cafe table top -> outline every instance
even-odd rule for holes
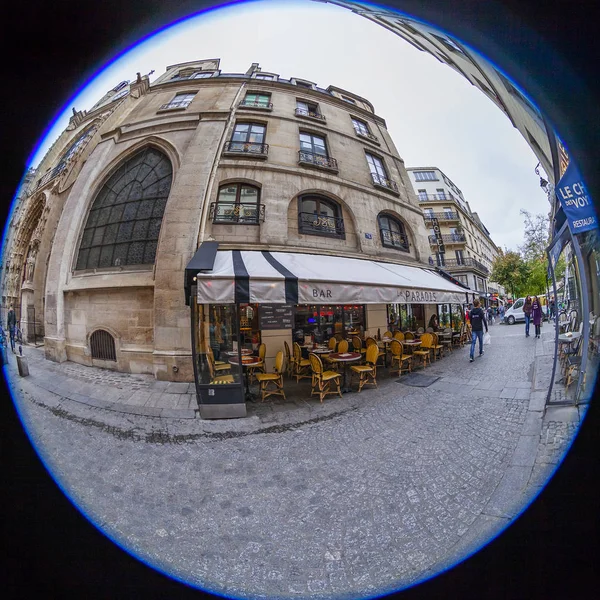
[[[557,339],[561,342],[569,343],[575,341],[580,337],[581,337],[581,333],[579,332],[573,332],[570,334],[560,334]]]
[[[362,358],[362,354],[357,352],[347,352],[345,353],[331,353],[329,358],[339,362],[348,362]]]
[[[250,367],[255,366],[263,361],[258,357],[253,357],[255,356],[252,357],[253,361],[251,362],[246,362],[242,361],[242,366],[245,367]],[[239,364],[237,357],[231,357],[229,361],[233,364]]]
[[[404,340],[402,343],[405,345],[418,345],[422,344],[422,341],[420,340]]]

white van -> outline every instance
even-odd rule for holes
[[[506,310],[504,318],[504,321],[510,325],[512,325],[517,322],[525,322],[525,316],[523,310],[525,299],[524,297],[516,300],[511,307]]]
[[[517,322],[525,322],[525,316],[523,311],[523,307],[525,302],[525,297],[516,300],[511,307],[506,310],[505,314],[504,321],[510,325],[511,325]],[[538,296],[542,305],[542,321],[547,320],[546,307],[544,305],[544,301],[541,296]]]

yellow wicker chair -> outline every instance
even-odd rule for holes
[[[425,369],[427,365],[427,362],[431,363],[431,356],[433,340],[432,334],[424,333],[421,337],[421,346],[417,349],[413,350],[413,356],[419,356]]]
[[[393,336],[394,338],[395,339],[401,342],[404,341],[405,337],[404,333],[400,331],[396,331]]]
[[[375,344],[367,347],[365,358],[365,365],[354,365],[351,367],[352,377],[355,373],[359,375],[359,382],[358,392],[360,392],[364,385],[374,385],[377,387],[376,375],[377,367],[377,361],[379,357],[379,347]]]
[[[263,401],[268,397],[272,395],[281,395],[285,400],[285,395],[283,387],[284,359],[284,355],[282,351],[279,351],[276,356],[275,360],[274,373],[257,373],[256,378],[260,385],[261,396]],[[268,388],[271,382],[275,387],[270,389]]]
[[[404,372],[411,372],[412,362],[412,355],[404,353],[403,345],[399,340],[394,340],[390,343],[390,347],[392,358],[390,370],[390,375],[396,373],[400,376]],[[397,362],[397,369],[393,368]],[[405,368],[402,367],[406,364]]]
[[[309,379],[313,377],[308,371],[310,367],[310,361],[307,359],[303,359],[301,349],[298,343],[294,341],[293,345],[294,357],[294,375],[298,384],[299,380],[304,378]]]
[[[432,333],[433,340],[432,342],[434,361],[438,358],[442,358],[442,353],[444,350],[444,346],[439,341],[439,337],[437,333]]]
[[[387,330],[383,335],[382,337],[388,338],[392,338],[393,336],[391,331]]]
[[[325,395],[338,394],[342,397],[340,386],[341,378],[341,374],[334,371],[325,371],[321,360],[315,353],[310,353],[309,358],[312,374],[312,384],[311,395],[318,395],[322,404]],[[333,382],[336,386],[335,390],[330,389]]]
[[[284,339],[285,360],[286,370],[286,374],[292,378],[294,370],[295,358],[291,356],[290,349],[288,343]]]
[[[211,347],[207,347],[207,353],[212,363],[214,370],[217,374],[223,374],[231,371],[231,365],[224,361],[217,361],[215,360],[213,351]]]
[[[262,342],[259,347],[258,354],[260,361],[258,364],[246,368],[248,369],[249,382],[252,383],[256,377],[257,372],[265,373],[265,367],[266,345]]]
[[[409,331],[408,331],[404,333],[404,339],[408,341],[413,340],[414,340],[415,337],[413,333]]]
[[[348,349],[349,345],[347,340],[343,339],[339,342],[337,352],[340,353],[344,353],[348,352]]]
[[[385,351],[380,349],[375,339],[371,337],[370,337],[366,339],[366,343],[367,349],[373,345],[375,345],[378,349],[378,356],[377,360],[382,357],[385,357]]]
[[[352,342],[353,350],[354,352],[358,352],[362,354],[360,362],[362,363],[364,356],[366,352],[366,348],[363,348],[361,338],[358,336],[353,336],[351,340]]]
[[[207,355],[207,361],[209,369],[210,377],[211,381],[210,382],[211,385],[218,384],[225,384],[234,383],[234,377],[230,374],[220,375],[216,375],[214,359],[211,351]]]
[[[337,367],[337,363],[331,359],[330,359],[328,354],[322,354],[321,357],[322,361],[329,367],[335,370]],[[329,340],[328,347],[331,353],[335,353],[338,342],[336,338],[332,336]]]

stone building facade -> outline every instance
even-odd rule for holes
[[[428,239],[431,251],[429,262],[449,272],[456,279],[470,288],[475,296],[484,298],[486,303],[492,294],[503,294],[504,290],[498,284],[490,283],[489,278],[494,260],[500,251],[491,238],[490,234],[476,212],[472,211],[459,188],[438,167],[408,167],[407,171],[423,212],[425,223],[429,230]],[[443,252],[439,251],[442,244]]]
[[[183,293],[184,268],[203,241],[218,241],[222,249],[283,251],[364,258],[424,267],[430,254],[421,208],[403,163],[382,119],[366,99],[333,86],[324,89],[307,80],[264,72],[256,62],[244,73],[222,73],[218,58],[172,65],[150,85],[147,75],[114,87],[89,112],[74,112],[71,122],[38,167],[36,179],[26,195],[8,255],[16,277],[3,287],[3,298],[23,307],[34,305],[42,318],[46,358],[56,361],[68,360],[135,373],[151,373],[159,379],[193,381],[189,312]],[[385,307],[366,307],[370,327],[386,327]]]

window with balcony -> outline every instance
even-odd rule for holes
[[[378,157],[369,153],[365,153],[371,176],[372,181],[374,185],[396,192],[397,192],[397,186],[395,182],[390,179],[388,175],[382,160]]]
[[[175,95],[173,99],[168,103],[161,106],[160,110],[186,109],[195,97],[196,93],[180,93]]]
[[[399,219],[387,214],[380,214],[378,217],[378,221],[382,245],[391,248],[407,252],[409,251],[409,244],[404,225]]]
[[[445,266],[445,255],[444,253],[436,252],[436,262],[437,266],[441,266],[439,267]]]
[[[258,93],[250,92],[246,94],[246,95],[240,106],[250,108],[258,108],[267,109],[272,108],[271,95],[267,93]]]
[[[357,118],[351,117],[352,122],[355,132],[357,135],[368,139],[375,142],[378,142],[378,138],[372,134],[367,123]]]
[[[302,100],[297,100],[295,114],[300,117],[307,117],[324,121],[325,117],[321,113],[318,104],[309,102]]]
[[[266,135],[266,125],[258,123],[246,122],[238,122],[235,127],[230,140],[225,145],[225,152],[230,153],[267,156],[268,151],[268,145],[264,143]]]
[[[445,190],[441,188],[437,188],[439,189],[436,189],[436,195],[438,200],[445,200],[446,198]]]
[[[77,270],[134,265],[150,265],[154,263],[161,224],[172,181],[172,167],[168,158],[160,150],[150,147],[138,152],[123,162],[104,184],[95,198],[87,218],[80,244],[76,266]]]
[[[264,220],[264,208],[260,203],[260,190],[256,187],[240,183],[232,183],[220,187],[219,190],[217,201],[211,205],[211,214],[212,222],[216,224],[222,223],[229,224],[257,224]]]
[[[306,132],[300,132],[299,137],[300,141],[299,162],[302,163],[325,168],[337,170],[337,161],[328,155],[326,141],[323,137]]]
[[[427,191],[424,189],[418,189],[417,193],[420,201],[425,201],[428,199],[427,196]]]
[[[463,265],[464,263],[464,261],[463,250],[455,250],[456,261],[457,265]]]
[[[341,208],[336,202],[330,199],[315,195],[307,195],[299,198],[298,204],[299,228],[299,232],[303,234],[318,235],[345,239],[345,231]]]

